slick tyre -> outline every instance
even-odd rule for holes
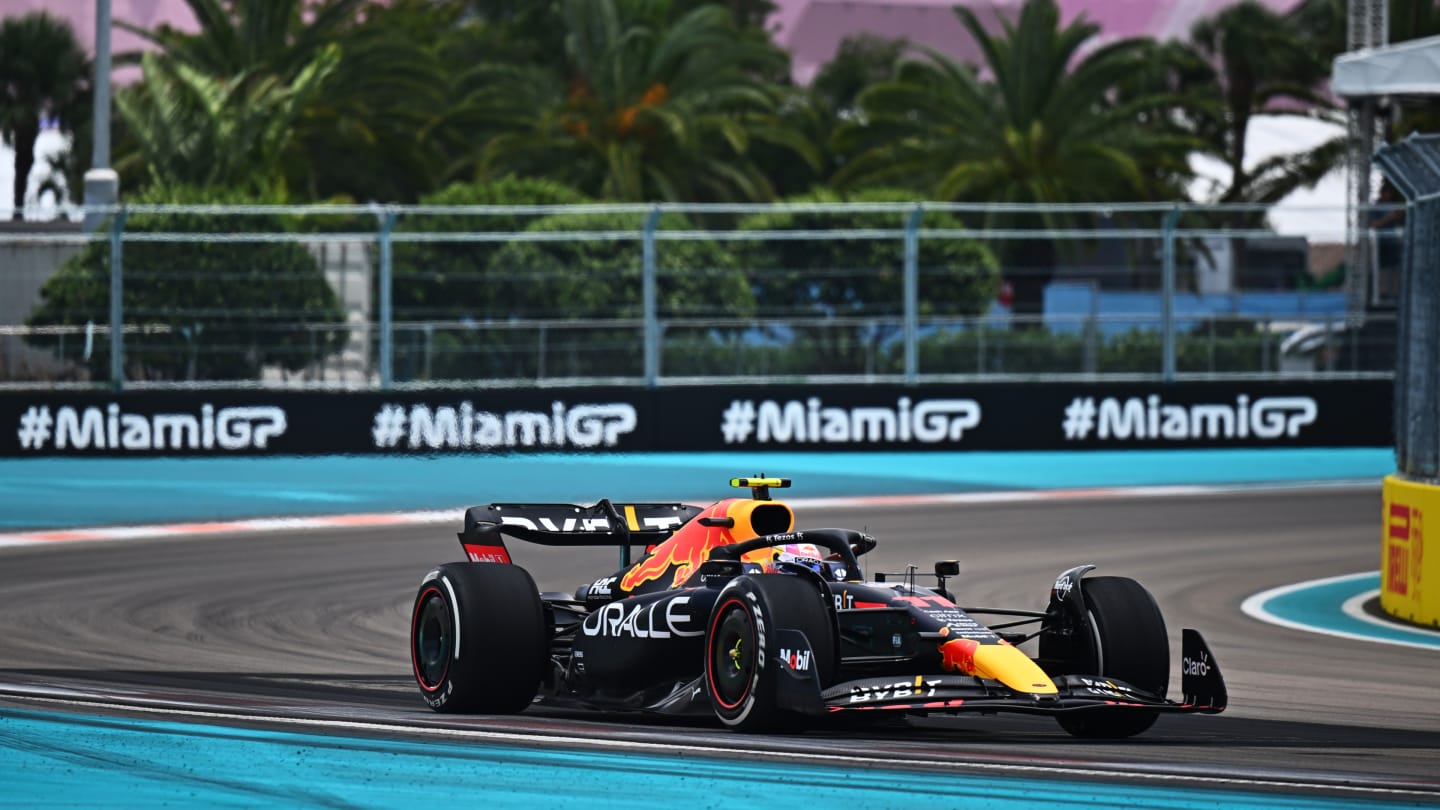
[[[489,563],[455,563],[443,565],[426,576],[417,593],[412,612],[410,643],[413,672],[427,705],[439,713],[517,713],[532,703],[544,674],[548,647],[547,623],[535,583],[527,571],[514,565]]]
[[[1076,662],[1079,672],[1113,678],[1164,697],[1168,688],[1169,672],[1169,642],[1163,615],[1151,594],[1135,580],[1121,577],[1094,577],[1083,580],[1082,591],[1090,632],[1082,659]],[[1158,717],[1157,712],[1128,708],[1086,710],[1058,715],[1057,720],[1063,729],[1076,737],[1096,739],[1119,739],[1139,734],[1152,726]]]
[[[832,683],[838,666],[838,632],[834,616],[832,597],[816,583],[799,576],[780,574],[740,576],[729,583],[718,597],[711,615],[706,636],[706,683],[712,708],[722,723],[737,731],[758,732],[772,729],[787,713],[778,700],[781,661],[778,631],[782,629],[799,630],[809,641],[822,688]]]

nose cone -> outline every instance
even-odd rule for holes
[[[1051,679],[1026,655],[1017,648],[1007,643],[983,644],[971,639],[953,639],[940,645],[942,664],[946,670],[997,681],[1018,692],[1039,695],[1057,694],[1058,690]]]

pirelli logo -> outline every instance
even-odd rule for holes
[[[1413,566],[1418,575],[1419,555],[1422,545],[1423,530],[1421,510],[1406,504],[1392,503],[1388,509],[1385,548],[1384,573],[1387,590],[1399,596],[1408,596]]]

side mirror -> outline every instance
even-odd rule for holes
[[[957,560],[944,560],[935,562],[934,570],[937,577],[946,578],[959,575],[959,564]]]

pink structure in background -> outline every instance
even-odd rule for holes
[[[45,11],[68,20],[72,26],[81,45],[89,52],[93,52],[95,40],[96,0],[0,0],[0,17],[20,16],[35,11]],[[146,28],[153,28],[164,22],[182,30],[195,30],[195,19],[184,0],[111,0],[111,20],[125,21]],[[112,53],[138,50],[145,43],[142,39],[115,26],[112,30]]]
[[[998,31],[997,14],[1014,20],[1025,0],[775,0],[778,9],[768,23],[776,41],[792,54],[794,78],[804,84],[834,56],[843,38],[865,33],[893,39],[904,38],[916,44],[929,47],[963,61],[975,61],[978,50],[952,8],[958,4],[973,10],[988,30]],[[1058,0],[1064,24],[1082,15],[1101,26],[1100,41],[1146,35],[1161,39],[1186,38],[1193,23],[1237,2],[1233,0]],[[1261,0],[1279,13],[1296,6],[1300,0]]]
[[[975,47],[953,11],[955,4],[973,9],[983,21],[994,21],[997,13],[1014,18],[1025,0],[775,0],[778,9],[768,22],[777,42],[792,53],[795,79],[806,83],[834,54],[845,37],[868,32],[886,38],[905,38],[964,60],[974,59]],[[1065,23],[1082,14],[1100,25],[1105,39],[1147,35],[1162,39],[1185,37],[1194,21],[1211,15],[1237,0],[1058,0]],[[112,18],[149,28],[165,22],[179,29],[194,30],[195,20],[184,0],[112,0]],[[88,49],[94,48],[95,0],[0,0],[0,18],[44,9],[70,20],[80,41]],[[130,33],[115,29],[111,48],[117,53],[138,48],[143,42]],[[1286,11],[1298,4],[1299,0],[1261,0],[1277,11]]]

